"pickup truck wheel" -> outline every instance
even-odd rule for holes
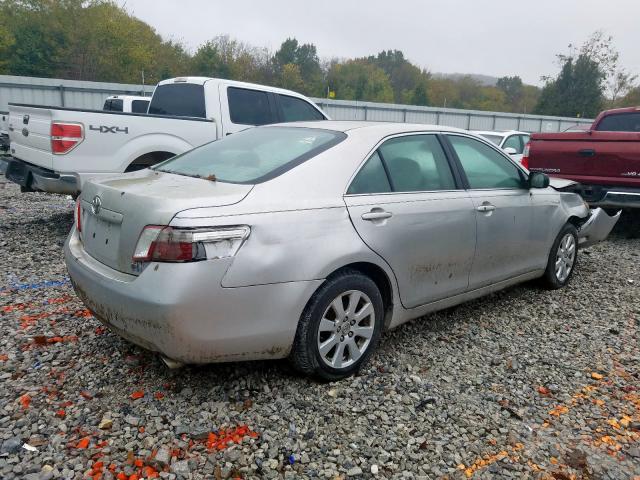
[[[571,224],[566,224],[562,229],[556,238],[552,246],[544,276],[542,278],[544,286],[550,289],[558,289],[563,287],[568,284],[575,270],[577,264],[578,244],[578,233],[576,227]]]
[[[300,372],[331,381],[342,379],[356,373],[372,354],[379,340],[383,326],[383,301],[379,289],[371,279],[358,272],[348,270],[328,279],[311,298],[300,319],[290,358],[293,365]]]

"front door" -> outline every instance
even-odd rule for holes
[[[475,247],[476,219],[472,201],[466,191],[458,186],[438,137],[432,134],[413,134],[392,138],[383,143],[368,160],[350,185],[345,200],[352,222],[364,242],[390,265],[397,279],[402,303],[407,309],[467,291]]]
[[[470,275],[470,289],[475,289],[526,273],[538,268],[538,258],[533,258],[530,252],[532,228],[546,228],[533,226],[533,211],[530,192],[526,184],[525,174],[511,161],[505,155],[486,143],[468,136],[451,134],[447,136],[458,159],[467,183],[468,191],[474,205],[477,224],[477,243],[475,256]]]

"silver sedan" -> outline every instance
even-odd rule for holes
[[[328,379],[338,379],[354,373],[370,357],[383,331],[432,312],[529,280],[539,279],[550,288],[564,287],[570,280],[577,262],[578,247],[604,239],[618,219],[598,210],[590,211],[579,196],[552,188],[546,175],[526,171],[488,141],[461,130],[420,125],[324,121],[253,128],[187,152],[149,169],[87,184],[77,204],[75,225],[65,245],[66,263],[76,292],[96,317],[121,336],[147,349],[159,352],[170,365],[289,357],[298,370]]]

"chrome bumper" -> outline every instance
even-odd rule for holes
[[[619,211],[613,216],[608,215],[602,208],[597,208],[590,211],[590,217],[580,228],[578,233],[579,241],[579,248],[585,248],[606,239],[620,217],[622,211]]]
[[[640,208],[640,191],[609,190],[601,200],[593,203],[594,206],[614,208]]]

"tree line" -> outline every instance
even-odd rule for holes
[[[275,52],[248,44],[225,35],[217,36],[190,53],[181,43],[162,38],[151,26],[133,16],[111,0],[0,0],[0,73],[4,74],[125,83],[141,83],[154,84],[163,79],[177,76],[198,75],[246,81],[288,88],[311,96],[341,99],[523,113],[593,117],[604,107],[640,104],[640,87],[635,85],[636,77],[620,67],[618,55],[612,45],[611,38],[598,31],[580,48],[570,47],[570,53],[557,56],[560,70],[556,76],[546,77],[542,88],[524,84],[518,75],[504,77],[489,86],[471,75],[455,76],[434,75],[409,61],[400,50],[390,50],[362,58],[320,59],[315,45],[287,38]]]

